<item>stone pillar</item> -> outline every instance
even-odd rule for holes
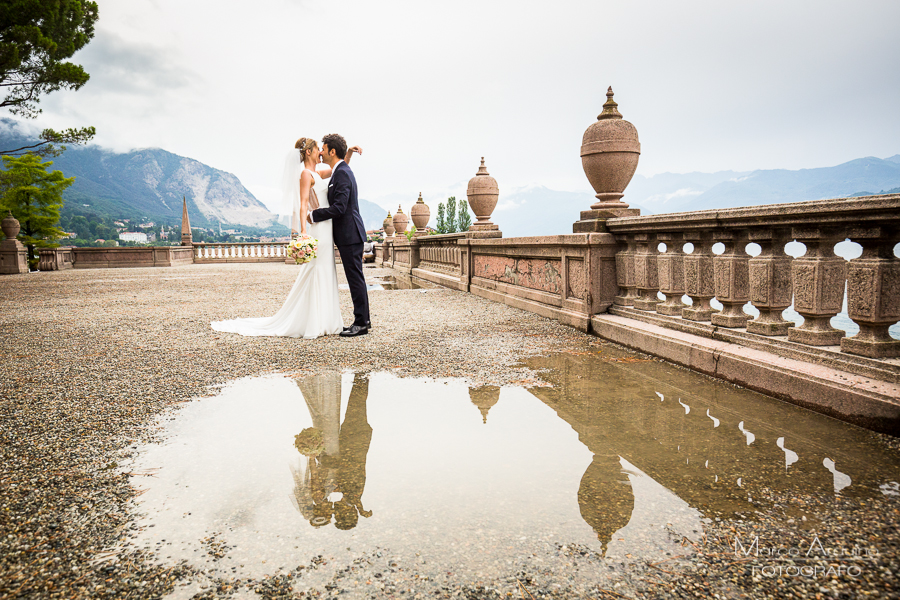
[[[784,320],[781,313],[791,305],[792,297],[791,272],[791,258],[785,254],[784,248],[788,240],[788,230],[759,229],[750,231],[749,240],[760,244],[761,254],[749,260],[750,301],[761,312],[757,318],[747,323],[747,332],[768,336],[785,336],[794,323]]]
[[[900,342],[889,335],[889,327],[900,320],[900,260],[894,254],[893,248],[898,239],[898,229],[881,226],[869,229],[852,239],[863,245],[863,255],[850,261],[847,275],[848,311],[849,317],[861,327],[859,333],[851,338],[844,337],[840,342],[842,351],[873,358],[900,358]]]
[[[467,192],[468,205],[476,215],[476,222],[469,227],[467,238],[498,238],[502,237],[499,227],[490,221],[490,217],[497,203],[499,196],[499,188],[495,179],[490,176],[485,166],[484,157],[482,157],[480,166],[475,176],[468,181]]]
[[[807,246],[806,255],[792,260],[792,283],[795,309],[804,319],[802,326],[790,328],[787,335],[790,341],[816,346],[838,345],[845,335],[843,331],[833,328],[829,320],[841,310],[846,276],[846,262],[843,258],[835,256],[833,249],[840,237],[835,231],[821,228],[793,228],[793,237]]]
[[[634,308],[646,311],[655,311],[656,307],[660,302],[657,294],[659,286],[658,281],[657,264],[658,248],[657,233],[639,233],[634,236],[637,243],[637,251],[634,258],[635,285],[639,293],[639,297],[634,300]]]
[[[614,299],[614,304],[618,306],[634,306],[634,300],[639,297],[636,292],[635,281],[635,265],[636,243],[634,234],[625,234],[616,239],[625,243],[626,249],[619,251],[616,255],[616,277],[619,288],[619,294]]]
[[[591,210],[581,212],[580,219],[573,226],[573,233],[605,232],[605,223],[608,218],[639,215],[639,210],[630,208],[621,199],[636,170],[640,153],[640,145],[636,128],[621,115],[617,109],[618,104],[613,100],[613,91],[610,86],[606,94],[607,99],[596,121],[585,130],[580,153],[584,171],[596,194],[597,201],[591,205]]]
[[[186,203],[186,197],[183,196],[183,208],[181,232],[181,246],[192,246],[192,235]]]
[[[713,258],[716,297],[723,305],[722,311],[710,316],[713,325],[729,328],[744,328],[750,317],[742,308],[750,300],[749,287],[749,256],[745,251],[748,240],[746,230],[727,230],[716,233],[716,239],[725,245],[724,253]]]
[[[27,250],[16,238],[20,230],[20,223],[13,216],[10,210],[7,216],[2,221],[2,230],[6,238],[0,244],[0,274],[15,274],[28,273],[29,269],[27,257]]]
[[[658,240],[666,244],[666,252],[657,256],[657,266],[659,289],[666,296],[666,300],[656,306],[656,311],[660,314],[674,316],[681,316],[683,309],[688,307],[681,301],[684,294],[684,270],[683,233],[658,233]]]
[[[692,306],[682,309],[682,318],[693,321],[702,322],[710,321],[712,315],[718,311],[710,306],[710,301],[715,295],[715,289],[712,247],[713,243],[710,232],[690,231],[684,234],[685,242],[691,242],[694,246],[693,252],[684,256],[685,294],[689,296],[693,302]]]

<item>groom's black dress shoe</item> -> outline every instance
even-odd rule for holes
[[[342,337],[353,337],[361,335],[366,335],[368,332],[368,328],[364,326],[354,325],[346,329],[339,334]]]
[[[371,322],[366,322],[366,326],[365,324],[366,329],[372,329]],[[348,331],[354,326],[349,326],[347,327],[343,327],[343,331]]]

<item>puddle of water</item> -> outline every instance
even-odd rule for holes
[[[383,276],[366,281],[367,291],[403,290],[418,289],[433,288],[433,286],[423,283],[414,282],[410,279],[400,278],[393,276]],[[345,290],[349,290],[349,284],[339,284],[339,289]]]
[[[467,581],[496,578],[518,557],[538,555],[557,543],[581,546],[615,561],[662,560],[687,551],[677,544],[682,535],[698,540],[707,517],[753,514],[755,493],[763,487],[787,491],[865,496],[897,493],[898,461],[862,430],[665,364],[604,352],[546,357],[528,361],[552,386],[527,389],[512,386],[471,388],[462,380],[400,379],[390,374],[322,373],[299,381],[279,376],[239,379],[214,396],[190,402],[162,423],[164,442],[143,446],[131,471],[151,475],[133,480],[141,487],[139,532],[131,544],[155,550],[166,564],[182,560],[224,576],[255,577],[288,571],[321,555],[351,559],[368,554],[415,565],[419,574],[439,576],[463,572]],[[323,568],[302,577],[304,588],[323,585],[333,573]]]

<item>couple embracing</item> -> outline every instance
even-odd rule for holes
[[[314,138],[300,138],[286,159],[283,183],[285,201],[299,222],[301,236],[308,235],[318,240],[316,257],[300,266],[298,275],[282,307],[274,316],[213,322],[210,326],[217,331],[236,333],[247,336],[281,336],[311,339],[326,335],[338,334],[346,338],[367,334],[370,327],[369,303],[362,265],[363,246],[366,239],[365,228],[359,211],[356,180],[348,164],[353,153],[362,153],[358,145],[348,149],[346,141],[339,134],[324,135],[321,150]],[[348,327],[344,327],[340,309],[334,249],[336,244],[349,286],[354,309],[354,322]]]

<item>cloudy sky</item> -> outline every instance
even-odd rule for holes
[[[363,197],[388,206],[405,197],[410,205],[421,191],[434,202],[463,189],[483,156],[503,191],[534,183],[561,190],[589,190],[579,159],[580,136],[600,111],[607,85],[613,86],[621,113],[638,128],[642,147],[638,174],[830,166],[863,156],[885,157],[900,153],[900,4],[897,0],[613,1],[455,0],[451,2],[274,0],[208,2],[197,0],[101,0],[96,38],[75,57],[92,76],[82,91],[47,96],[39,126],[97,126],[96,143],[119,150],[156,146],[236,174],[262,202],[277,207],[283,157],[298,137],[338,132],[365,150],[353,163]]]

